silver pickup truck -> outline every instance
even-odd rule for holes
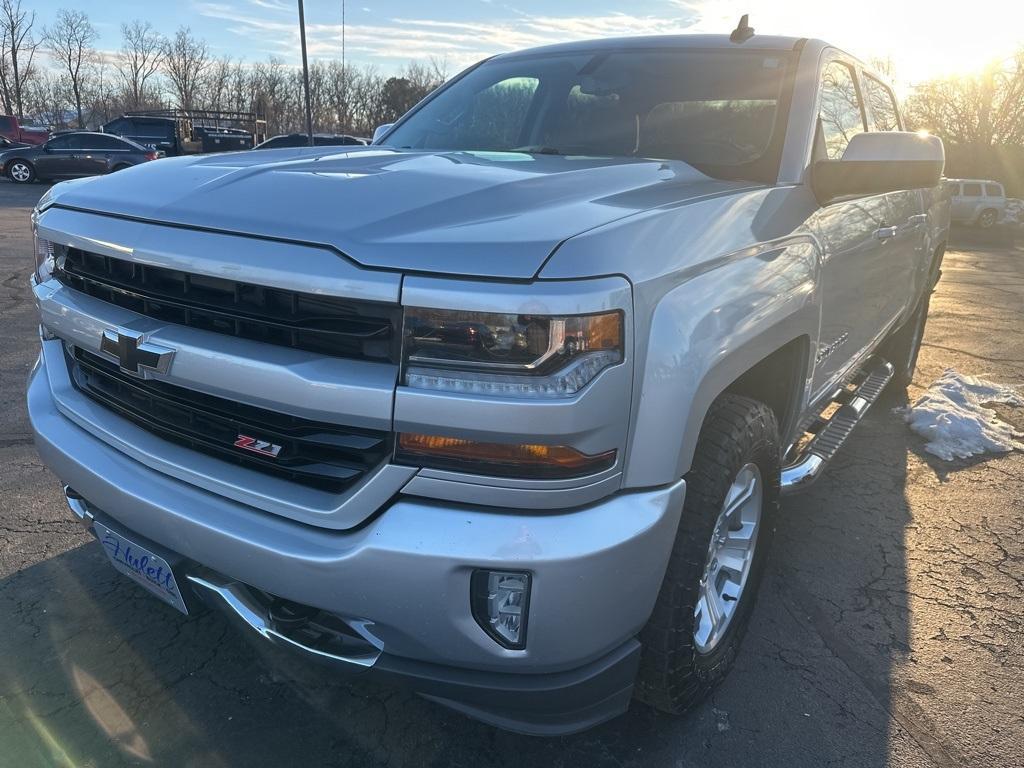
[[[632,698],[678,713],[705,695],[730,668],[751,613],[783,495],[813,482],[884,387],[910,381],[946,242],[949,201],[939,185],[945,156],[938,138],[905,132],[892,90],[863,63],[822,41],[756,36],[741,28],[731,36],[652,37],[573,43],[496,56],[452,79],[366,147],[288,149],[162,160],[106,177],[57,184],[33,213],[41,354],[29,380],[28,405],[39,453],[63,484],[70,508],[96,536],[115,567],[181,612],[216,606],[260,643],[282,646],[346,672],[370,674],[500,727],[536,734],[572,733],[624,712]]]

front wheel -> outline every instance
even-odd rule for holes
[[[697,704],[723,679],[733,664],[753,608],[774,532],[779,496],[780,452],[777,422],[772,410],[759,401],[736,395],[723,395],[711,406],[700,434],[692,467],[687,476],[686,498],[676,539],[652,616],[641,634],[641,659],[635,691],[638,699],[665,712],[680,713]]]
[[[22,184],[32,182],[35,178],[35,172],[33,166],[26,161],[20,160],[15,160],[7,167],[7,175],[13,182]]]

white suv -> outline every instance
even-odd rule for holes
[[[951,196],[951,218],[953,222],[987,229],[998,223],[1003,216],[1006,209],[1006,200],[1005,191],[1002,184],[991,180],[965,179],[948,179],[946,184]]]

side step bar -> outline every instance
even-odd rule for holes
[[[842,404],[824,423],[803,449],[796,460],[781,469],[781,493],[790,494],[806,488],[818,479],[870,407],[879,397],[895,373],[893,367],[889,362],[880,361],[854,390],[842,390],[842,400],[833,400]]]

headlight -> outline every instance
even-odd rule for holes
[[[32,226],[35,266],[35,275],[37,282],[41,283],[50,278],[55,267],[54,246],[53,242],[38,236],[36,216],[32,216]]]
[[[483,313],[417,308],[406,308],[403,350],[406,385],[417,388],[499,396],[542,398],[571,396],[583,388],[604,369],[623,361],[623,332],[622,313],[618,311],[593,315],[559,316]]]

